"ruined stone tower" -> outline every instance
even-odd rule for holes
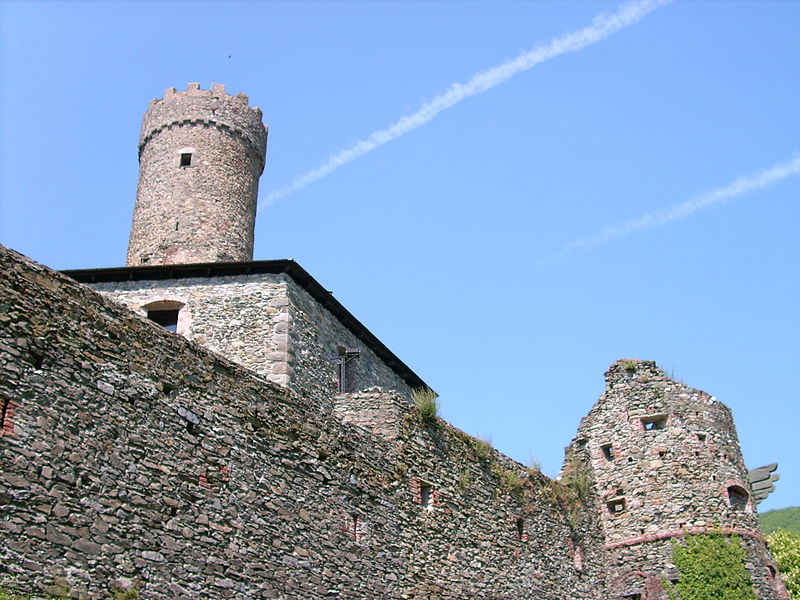
[[[606,375],[606,391],[579,426],[578,434],[568,449],[567,462],[589,474],[608,559],[606,576],[610,597],[666,600],[662,582],[681,577],[672,564],[673,543],[688,534],[720,530],[727,535],[739,535],[748,555],[748,566],[760,598],[783,598],[776,586],[774,565],[768,559],[731,411],[727,406],[709,395],[670,378],[651,361],[621,360],[612,365]]]
[[[211,90],[201,90],[198,83],[190,83],[186,91],[166,90],[163,99],[152,101],[144,117],[139,140],[140,173],[126,266],[210,262],[250,261],[253,257],[254,231],[258,184],[265,162],[267,131],[259,108],[249,106],[246,95],[229,96],[223,85],[215,84]]]

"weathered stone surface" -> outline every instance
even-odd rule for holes
[[[87,597],[105,598],[111,582],[126,578],[141,586],[143,598],[207,598],[234,597],[388,599],[437,597],[442,599],[489,598],[593,599],[601,597],[603,564],[596,524],[588,513],[575,530],[560,507],[549,503],[546,479],[493,452],[480,459],[471,438],[441,422],[424,426],[413,416],[403,395],[379,390],[341,397],[338,409],[355,416],[360,401],[366,413],[358,425],[345,422],[333,412],[334,401],[317,390],[304,395],[276,386],[185,338],[160,329],[107,298],[4,249],[0,253],[0,303],[9,319],[0,326],[0,342],[17,349],[18,355],[0,351],[0,395],[19,402],[13,425],[0,438],[0,524],[0,564],[15,565],[15,581],[31,590],[60,576]],[[502,484],[504,473],[517,473],[524,486],[513,494]],[[574,565],[574,537],[587,546],[585,565]],[[58,283],[52,290],[33,283],[32,272]],[[20,357],[32,351],[44,357],[39,368]],[[115,387],[112,395],[98,388],[98,381]],[[380,398],[389,404],[382,424]],[[189,413],[199,422],[189,430]]]
[[[590,476],[594,503],[602,527],[609,558],[610,591],[615,598],[637,593],[647,598],[665,598],[660,581],[679,577],[672,564],[672,544],[685,535],[718,529],[741,536],[749,558],[749,569],[761,599],[781,597],[767,568],[772,565],[761,533],[731,412],[725,405],[709,395],[670,378],[651,361],[621,360],[612,365],[606,375],[606,391],[581,423],[577,435],[568,449],[567,463],[579,465]],[[731,489],[745,493],[743,504],[737,506],[730,494]]]
[[[174,88],[166,90],[163,99],[152,101],[143,121],[139,146],[140,174],[127,260],[128,265],[245,261],[252,260],[258,180],[265,164],[267,131],[261,120],[261,110],[248,106],[248,99],[244,95],[231,96],[225,93],[224,86],[217,84],[210,90],[200,90],[198,84],[189,84],[188,90],[176,92]],[[181,154],[191,154],[190,164],[181,165]]]

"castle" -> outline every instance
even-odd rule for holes
[[[759,529],[755,506],[766,485],[753,486],[743,462],[730,409],[707,394],[670,379],[652,361],[620,360],[606,372],[606,388],[568,447],[561,482],[528,469],[417,407],[411,399],[433,397],[424,382],[306,272],[292,260],[252,261],[258,179],[265,165],[267,134],[260,111],[218,85],[207,91],[192,83],[185,92],[170,89],[147,109],[139,140],[140,176],[126,267],[56,273],[4,248],[0,254],[0,400],[2,404],[0,447],[0,580],[27,590],[89,598],[107,598],[110,590],[137,587],[143,598],[180,599],[212,598],[485,599],[535,598],[543,600],[666,599],[665,582],[681,579],[672,561],[673,542],[688,534],[716,531],[739,536],[747,554],[746,565],[760,600],[788,599]]]

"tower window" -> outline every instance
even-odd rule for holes
[[[743,511],[746,510],[749,498],[748,493],[742,488],[738,486],[731,486],[727,488],[729,503],[732,509],[739,511]]]
[[[667,418],[666,416],[653,416],[642,418],[642,422],[643,426],[646,431],[650,431],[661,430],[666,428]]]
[[[177,328],[179,309],[172,309],[168,310],[147,310],[147,318],[162,326],[169,331],[176,332]]]
[[[422,483],[419,488],[420,498],[420,503],[423,509],[432,510],[433,506],[433,487],[429,484]]]
[[[622,490],[617,490],[615,496],[608,499],[607,502],[607,507],[608,511],[612,514],[618,514],[624,512],[626,508],[625,498],[622,495]]]
[[[189,166],[191,166],[192,158],[192,153],[181,153],[180,156],[180,166],[184,167]]]
[[[609,443],[601,446],[601,449],[606,460],[610,461],[614,461],[614,456],[613,445]]]

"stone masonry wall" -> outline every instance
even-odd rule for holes
[[[414,412],[407,413],[394,443],[332,415],[319,400],[277,386],[189,340],[165,330],[67,278],[0,248],[0,397],[4,406],[0,452],[0,569],[7,581],[33,591],[62,577],[74,597],[107,598],[109,584],[141,586],[142,597],[175,600],[218,598],[477,599],[600,600],[602,567],[595,559],[601,544],[590,512],[576,526],[551,494],[553,483],[500,455],[440,421],[421,422]]]
[[[139,144],[140,173],[126,265],[245,261],[252,260],[258,181],[264,167],[266,148],[266,131],[259,108],[249,107],[247,96],[228,96],[223,85],[217,84],[210,90],[200,90],[198,84],[189,84],[189,89],[179,92],[170,87],[161,100],[153,100],[144,117]],[[191,155],[190,164],[181,165],[181,154]]]
[[[576,437],[569,449],[569,460],[580,462],[591,475],[607,550],[613,565],[609,572],[610,589],[614,598],[650,590],[648,599],[665,598],[660,590],[660,576],[675,580],[680,575],[671,567],[672,541],[689,533],[698,533],[718,528],[743,536],[750,558],[749,568],[761,598],[777,598],[768,570],[769,558],[761,535],[752,495],[740,507],[731,502],[728,487],[737,486],[750,495],[748,480],[731,413],[725,405],[707,394],[670,379],[651,361],[622,360],[615,363],[606,374],[607,382],[605,393],[581,423]]]
[[[145,306],[155,302],[176,302],[183,305],[179,313],[178,333],[283,386],[288,386],[290,379],[290,356],[288,328],[290,319],[288,294],[289,278],[285,275],[266,274],[150,281],[128,281],[92,284],[92,288],[110,296],[142,316],[146,316]]]
[[[145,306],[155,302],[175,302],[184,305],[179,314],[178,333],[219,353],[276,383],[326,401],[339,391],[335,361],[339,345],[359,350],[359,356],[347,364],[356,390],[377,386],[397,391],[409,400],[411,390],[407,384],[331,314],[286,274],[259,274],[206,278],[148,281],[127,281],[93,284],[91,287],[116,299],[142,316],[146,316]]]
[[[351,385],[347,391],[357,391],[377,386],[389,390],[395,390],[410,401],[411,389],[402,379],[349,330],[296,283],[290,282],[288,286],[291,316],[289,331],[292,354],[292,383],[294,388],[322,399],[328,399],[339,390],[335,362],[339,347],[359,350],[359,355],[348,363],[348,373]]]

